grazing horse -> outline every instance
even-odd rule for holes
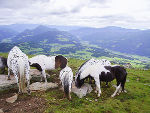
[[[122,89],[122,91],[124,91],[124,87],[126,80],[127,73],[125,69],[123,68],[125,67],[117,66],[108,66],[100,65],[98,62],[97,64],[91,65],[86,68],[77,74],[76,73],[75,82],[76,86],[79,88],[84,84],[84,80],[88,77],[90,76],[91,77],[95,80],[96,87],[98,90],[98,97],[100,96],[101,92],[100,85],[100,81],[104,81],[109,82],[115,79],[116,77],[117,84],[116,91],[110,96],[113,97],[114,97],[118,91]]]
[[[67,66],[65,68],[60,71],[59,77],[61,81],[62,85],[64,89],[64,97],[66,97],[67,96],[70,101],[71,99],[71,95],[70,94],[72,86],[73,77],[73,73],[71,68]]]
[[[97,64],[105,66],[110,66],[111,64],[108,60],[104,59],[98,60],[93,58],[89,60],[82,64],[78,70],[79,71],[75,74],[77,75],[87,68],[89,66]],[[89,75],[89,83],[91,83],[92,79]],[[106,87],[108,85],[108,81],[104,81],[106,82]]]
[[[10,79],[10,71],[12,71],[16,79],[17,83],[19,87],[19,93],[23,93],[25,89],[25,77],[27,81],[27,90],[29,95],[30,91],[29,86],[30,82],[29,75],[30,68],[28,60],[28,56],[21,51],[17,46],[16,46],[12,48],[8,55],[7,63],[8,65],[8,79]]]
[[[40,71],[45,79],[45,81],[47,84],[46,73],[45,71],[48,70],[52,70],[56,69],[60,67],[62,69],[66,67],[67,63],[67,58],[64,57],[60,55],[56,56],[50,56],[42,55],[38,55],[29,59],[30,66],[35,67]],[[42,75],[41,77],[41,82],[42,80]]]
[[[1,68],[3,75],[5,72],[5,67],[7,67],[7,58],[1,57],[0,55],[0,70]]]

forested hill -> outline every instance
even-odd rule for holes
[[[147,44],[149,41],[148,35],[149,31],[145,31],[143,32],[148,32],[144,39],[141,42],[141,38],[135,38],[138,40],[134,41],[135,37],[134,38],[130,38],[131,35],[125,35],[128,34],[134,34],[142,32],[141,30],[133,30],[116,27],[99,28],[90,28],[62,26],[58,29],[55,29],[59,27],[60,26],[56,26],[56,28],[52,28],[52,26],[35,25],[31,25],[29,26],[25,25],[25,27],[20,30],[18,30],[20,27],[16,25],[15,27],[11,26],[0,26],[0,38],[0,52],[9,52],[12,47],[16,45],[20,47],[22,51],[26,53],[27,54],[41,54],[52,55],[61,54],[68,57],[72,57],[82,59],[88,59],[93,57],[100,58],[104,58],[108,59],[113,62],[117,63],[122,64],[130,62],[132,64],[137,67],[144,67],[148,68],[150,67],[148,63],[150,62],[150,58],[143,57],[127,54],[119,53],[121,52],[111,51],[118,47],[118,51],[122,51],[122,48],[128,52],[125,53],[133,53],[138,50],[142,53],[143,55],[145,51],[149,51],[149,45]],[[145,50],[140,50],[143,46],[145,46]],[[64,29],[66,30],[73,29],[69,31],[64,31]],[[140,41],[140,44],[139,44],[135,41]],[[148,53],[143,56],[147,56],[150,52]],[[134,44],[137,46],[135,49]],[[126,36],[129,36],[125,38],[122,38]],[[127,41],[129,40],[134,40],[132,41]],[[136,42],[135,43],[132,44],[132,42]],[[132,46],[130,49],[131,44]],[[125,44],[127,43],[128,45]]]
[[[118,27],[110,26],[112,27],[98,28],[83,28],[76,30],[72,30],[69,32],[76,36],[79,38],[84,41],[88,41],[92,44],[95,44],[104,48],[121,52],[125,53],[134,54],[150,57],[150,43],[149,45],[150,39],[150,30],[145,30],[131,29],[127,29]]]

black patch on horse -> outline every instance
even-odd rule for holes
[[[89,75],[86,77],[82,79],[80,79],[80,77],[81,71],[78,75],[77,80],[76,78],[76,83],[75,84],[77,88],[82,88],[80,87],[84,84],[84,80],[88,78],[89,78],[93,79],[94,78]]]
[[[41,66],[37,63],[33,63],[33,64],[29,66],[36,67],[39,71],[43,71],[42,70]]]

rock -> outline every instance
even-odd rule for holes
[[[38,76],[36,75],[41,76],[41,72],[36,69],[30,69],[30,75],[33,76]]]
[[[10,103],[14,103],[17,99],[18,98],[18,94],[15,94],[15,95],[6,99],[6,102]]]
[[[81,98],[85,96],[93,90],[90,84],[86,83],[80,88],[78,88],[74,85],[76,84],[74,82],[72,85],[72,92],[76,94],[79,98]]]
[[[8,79],[8,75],[0,75],[0,91],[2,91],[7,90],[12,88],[17,87],[16,80],[13,76],[11,76],[11,80],[6,80]]]
[[[57,88],[58,86],[58,84],[56,83],[51,83],[53,82],[48,83],[42,82],[34,82],[36,83],[32,83],[30,86],[30,88],[31,92],[40,91],[45,91],[51,88]]]

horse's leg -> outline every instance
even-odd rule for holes
[[[42,70],[42,75],[44,76],[45,82],[46,84],[47,82],[45,70]]]
[[[20,93],[18,94],[22,93],[21,88],[21,84],[20,80],[21,81],[19,76],[18,78],[18,76],[15,72],[14,74],[18,87],[19,87],[19,89],[18,93]]]
[[[100,84],[100,80],[97,76],[96,78],[94,78],[96,86],[98,89],[98,96],[99,98],[101,93]]]
[[[30,86],[30,73],[29,75],[30,66],[27,66],[25,72],[26,70],[26,74],[27,86],[27,92],[29,96],[31,92],[30,91],[29,84]]]
[[[71,94],[72,83],[70,83],[69,86],[69,100],[71,100],[71,95],[70,92]]]
[[[12,80],[10,78],[10,68],[8,68],[8,80]]]
[[[122,90],[120,91],[125,92],[127,91],[124,90],[124,86],[126,81],[126,76],[123,81],[121,83]]]
[[[121,87],[121,82],[118,86],[118,82],[117,85],[115,92],[110,96],[112,97],[116,96],[117,92],[119,91]]]

